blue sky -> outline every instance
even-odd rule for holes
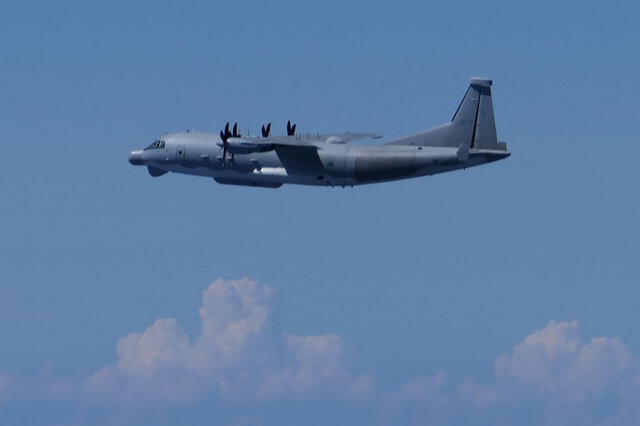
[[[44,416],[60,424],[212,424],[355,423],[357,418],[368,424],[466,424],[480,418],[494,424],[558,424],[561,411],[545,398],[568,401],[575,424],[629,423],[624,401],[640,401],[637,384],[601,382],[594,377],[640,377],[638,321],[639,205],[637,187],[639,56],[638,3],[518,2],[272,2],[7,2],[0,7],[0,124],[4,141],[0,164],[0,415],[3,424],[39,424]],[[221,186],[208,179],[171,175],[155,179],[127,163],[127,151],[146,145],[165,132],[192,129],[215,132],[229,120],[255,132],[269,120],[280,133],[290,118],[304,131],[371,131],[392,138],[449,121],[473,74],[494,78],[493,90],[499,139],[507,141],[513,154],[507,161],[451,174],[343,190],[289,186],[276,191]],[[233,367],[213,358],[230,377],[252,370],[256,376],[243,392],[225,395],[216,373],[186,366],[209,338],[201,334],[203,291],[219,278],[218,287],[234,294],[274,293],[241,312],[269,312],[250,334]],[[171,349],[186,336],[194,346],[169,362],[154,352],[115,353],[119,339],[148,329]],[[575,383],[572,375],[524,377],[541,348],[551,348],[537,364],[567,372],[583,364],[591,384]],[[120,362],[129,354],[133,360],[158,359],[158,372],[178,368],[174,376],[146,376],[143,387]],[[309,389],[289,388],[290,371],[303,371],[309,365],[332,372],[322,379],[310,377]],[[265,383],[266,372],[281,371],[279,391],[264,400],[251,392]],[[119,385],[97,393],[86,383],[104,368]],[[174,386],[183,379],[193,392],[186,401],[148,390]],[[312,362],[300,354],[317,344],[333,355]],[[264,366],[246,354],[254,350],[268,354]],[[118,394],[144,396],[144,403],[113,396]],[[176,324],[153,326],[159,318],[175,318]],[[407,389],[419,389],[420,398],[407,398]],[[515,402],[500,399],[515,392]]]

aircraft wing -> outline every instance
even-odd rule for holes
[[[322,174],[325,170],[324,166],[319,156],[317,146],[310,144],[308,145],[299,145],[295,146],[287,145],[282,145],[276,146],[275,151],[282,164],[288,173],[315,173]]]
[[[317,149],[318,147],[312,143],[316,139],[307,139],[302,137],[286,136],[275,136],[271,137],[244,137],[236,139],[232,138],[228,139],[230,143],[238,143],[246,145],[267,146],[278,147],[282,146],[291,147],[305,147]]]
[[[372,133],[354,133],[347,132],[343,133],[321,134],[302,134],[294,136],[280,136],[258,137],[243,137],[243,139],[253,144],[259,145],[290,146],[299,146],[316,147],[315,143],[333,140],[339,143],[346,143],[354,140],[367,139],[374,139],[381,138],[381,135]]]
[[[283,136],[242,138],[244,146],[252,145],[258,148],[262,147],[275,150],[277,156],[288,173],[304,173],[315,172],[322,174],[324,170],[324,166],[318,154],[318,150],[322,147],[316,144],[321,141],[315,138],[308,138],[301,135],[297,136]],[[229,143],[234,143],[234,139],[229,139]]]
[[[378,134],[372,133],[356,133],[346,132],[344,133],[339,133],[319,135],[311,135],[310,138],[318,138],[325,141],[331,138],[335,138],[343,142],[349,142],[354,140],[369,139],[377,139],[383,136]]]
[[[313,141],[301,137],[289,136],[272,136],[264,138],[259,137],[250,140],[253,143],[263,144],[265,145],[288,146],[292,147],[296,146],[317,147],[311,142]]]

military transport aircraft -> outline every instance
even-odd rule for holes
[[[364,133],[296,134],[296,124],[287,123],[287,136],[271,136],[271,123],[262,127],[261,136],[244,136],[239,134],[237,122],[231,127],[228,122],[219,135],[191,132],[168,134],[160,138],[144,149],[130,152],[128,161],[134,165],[146,165],[150,175],[156,177],[172,172],[211,177],[218,183],[236,185],[276,188],[286,183],[323,186],[350,186],[423,176],[476,166],[506,158],[510,155],[505,142],[498,142],[495,125],[491,91],[492,80],[483,78],[470,78],[470,85],[450,123],[381,144],[372,145],[348,143],[358,139],[381,138],[377,134]]]

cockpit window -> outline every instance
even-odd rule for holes
[[[161,149],[165,147],[165,141],[163,140],[157,140],[155,141],[147,147],[146,146],[145,150],[157,149]]]

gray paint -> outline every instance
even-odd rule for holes
[[[142,151],[132,151],[128,157],[132,165],[146,165],[150,175],[156,177],[171,172],[210,177],[223,184],[276,188],[286,183],[322,186],[349,186],[417,177],[472,167],[506,158],[510,155],[504,142],[498,142],[493,109],[491,89],[492,81],[484,78],[472,78],[468,89],[451,122],[428,130],[394,140],[381,145],[353,145],[348,142],[358,139],[380,137],[379,135],[347,133],[261,137],[240,137],[228,139],[228,155],[223,159],[223,143],[219,135],[192,132],[168,134]]]

